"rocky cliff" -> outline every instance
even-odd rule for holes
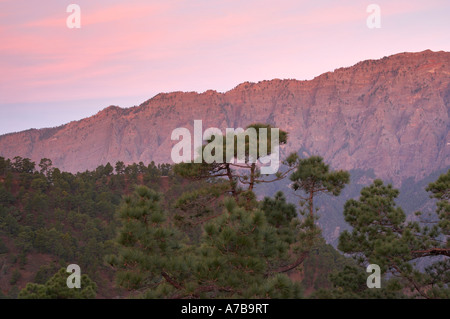
[[[171,140],[171,131],[179,126],[193,130],[193,120],[203,119],[203,128],[216,127],[221,129],[243,127],[254,122],[266,122],[289,132],[289,141],[282,152],[298,151],[304,155],[319,154],[335,168],[373,170],[376,176],[399,184],[407,178],[421,179],[433,172],[450,165],[450,52],[435,52],[429,51],[398,54],[378,60],[367,60],[348,68],[342,68],[321,75],[309,81],[285,80],[275,80],[241,84],[226,93],[219,93],[211,90],[200,94],[176,92],[158,95],[138,106],[130,108],[108,107],[92,117],[54,128],[26,131],[0,136],[0,156],[12,158],[17,155],[37,161],[44,157],[52,159],[55,166],[73,172],[94,168],[101,164],[121,160],[127,163],[143,161],[170,162],[171,147],[177,142]]]

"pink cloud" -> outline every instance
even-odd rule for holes
[[[303,79],[345,64],[356,63],[359,59],[374,58],[368,35],[360,35],[365,31],[366,5],[358,1],[320,2],[250,0],[246,1],[230,0],[204,3],[188,1],[163,1],[157,2],[131,1],[110,5],[105,1],[91,2],[81,5],[82,15],[82,29],[70,30],[66,28],[67,12],[53,13],[16,24],[1,26],[0,67],[6,76],[0,79],[0,85],[4,92],[0,97],[2,101],[19,101],[25,98],[47,100],[65,95],[77,98],[81,95],[96,98],[109,94],[107,90],[113,90],[114,94],[148,94],[149,89],[160,91],[194,89],[198,90],[230,88],[244,80],[260,80],[286,76]],[[387,19],[444,6],[443,1],[427,2],[410,1],[392,2],[380,1],[382,12],[382,24]],[[376,53],[401,47],[407,50],[406,44],[415,43],[420,34],[416,34],[414,38],[395,39],[396,32],[383,29],[370,35],[385,41],[382,48],[377,48]],[[27,94],[16,93],[28,90]],[[331,45],[333,52],[329,53]]]
[[[145,17],[149,17],[158,14],[167,10],[172,6],[168,3],[157,3],[148,4],[150,3],[129,4],[123,3],[125,4],[118,4],[107,7],[97,7],[92,11],[85,7],[81,7],[81,16],[82,26],[85,27],[98,24],[123,21],[138,19]],[[30,27],[55,27],[59,28],[66,25],[66,20],[70,13],[65,16],[60,15],[28,22],[23,26]]]

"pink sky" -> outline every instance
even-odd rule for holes
[[[345,0],[336,1],[264,0],[174,0],[157,1],[131,0],[126,1],[110,0],[39,0],[0,0],[0,134],[31,128],[55,126],[91,115],[112,104],[127,107],[139,104],[160,92],[181,91],[194,91],[201,92],[211,89],[224,92],[245,81],[255,82],[277,78],[311,79],[320,74],[344,66],[349,66],[366,59],[375,59],[401,52],[414,52],[428,49],[450,51],[450,2],[446,0],[377,1]],[[366,8],[371,2],[381,6],[381,29],[369,29],[366,24],[367,15]],[[68,29],[66,7],[74,2],[81,7],[81,29]]]

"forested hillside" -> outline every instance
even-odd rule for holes
[[[136,185],[145,185],[149,188],[163,193],[163,207],[174,212],[181,212],[173,206],[182,193],[199,188],[201,182],[193,183],[175,175],[170,165],[134,164],[126,166],[121,162],[111,165],[99,166],[96,170],[73,174],[52,167],[51,160],[43,158],[38,165],[26,158],[16,157],[11,160],[0,157],[0,296],[15,298],[27,283],[45,284],[61,268],[73,263],[80,265],[83,273],[88,275],[98,286],[96,298],[110,298],[129,295],[128,290],[116,288],[115,272],[111,268],[104,265],[103,256],[116,252],[115,241],[118,223],[114,216],[123,196],[132,193]],[[338,265],[345,261],[332,247],[324,244],[325,257],[316,257],[306,264],[307,270],[316,275],[308,277],[307,289],[330,286],[326,273],[333,270],[336,258]],[[330,259],[317,267],[317,261],[321,258]],[[304,273],[296,276],[305,277]]]
[[[54,168],[50,159],[43,158],[38,165],[26,158],[0,159],[0,295],[4,298],[115,298],[133,297],[162,298],[306,298],[449,298],[449,206],[450,170],[426,187],[437,204],[435,213],[422,219],[423,223],[407,221],[404,212],[395,202],[399,191],[377,179],[362,189],[360,198],[347,200],[342,213],[350,228],[339,236],[339,252],[325,242],[318,223],[317,206],[339,196],[346,187],[351,187],[351,174],[345,171],[334,171],[318,156],[303,158],[294,153],[285,158],[285,172],[280,172],[274,180],[291,180],[291,193],[298,195],[296,204],[288,202],[284,193],[278,192],[272,197],[258,198],[253,186],[271,182],[261,177],[257,166],[249,165],[245,172],[227,163],[183,163],[173,166],[138,163],[126,166],[123,162],[99,166],[96,170],[73,174]],[[65,268],[70,264],[80,265],[84,287],[81,291],[67,289]],[[379,264],[383,274],[382,289],[367,289],[365,267],[370,263]],[[413,266],[425,260],[428,268],[424,270]],[[320,194],[323,201],[315,201]]]
[[[4,294],[14,297],[27,282],[44,283],[62,267],[75,263],[99,285],[99,296],[114,297],[114,290],[110,290],[114,283],[111,271],[103,266],[103,256],[114,251],[112,240],[115,238],[117,224],[114,219],[114,213],[123,195],[131,192],[136,184],[146,185],[156,190],[160,190],[162,175],[168,175],[169,165],[153,165],[134,164],[126,167],[120,161],[114,168],[110,165],[102,166],[93,171],[88,171],[74,175],[52,167],[50,160],[44,159],[37,165],[28,159],[17,157],[11,160],[0,159],[0,289]]]

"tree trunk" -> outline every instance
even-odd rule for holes
[[[236,201],[238,200],[237,195],[236,186],[234,181],[233,178],[231,171],[230,166],[229,164],[226,164],[226,167],[227,175],[229,179],[231,187],[233,197],[237,200]]]
[[[253,190],[255,179],[255,175],[256,163],[252,163],[251,167],[250,180],[249,188],[247,188],[251,191]]]

